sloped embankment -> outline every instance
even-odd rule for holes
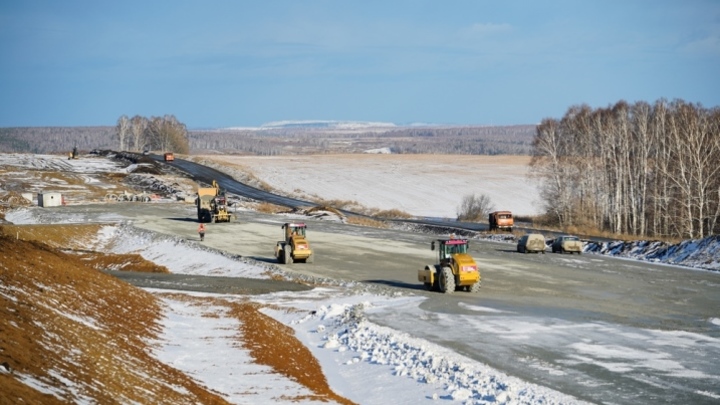
[[[0,403],[119,403],[226,403],[223,399],[205,389],[187,376],[151,357],[147,342],[157,337],[161,306],[152,295],[91,268],[80,258],[35,241],[26,241],[3,235],[0,239],[0,356]]]

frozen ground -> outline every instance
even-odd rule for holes
[[[411,334],[381,326],[368,320],[368,314],[386,314],[389,318],[400,309],[417,316],[423,316],[418,306],[422,298],[409,295],[390,294],[382,289],[371,289],[355,283],[340,284],[301,293],[278,293],[252,298],[278,307],[264,312],[290,326],[320,361],[331,386],[337,393],[359,403],[388,403],[407,404],[444,402],[470,404],[575,404],[584,402],[553,390],[518,379]],[[252,403],[277,402],[279,392],[291,397],[303,394],[303,387],[252,362],[250,355],[229,343],[228,330],[237,327],[225,317],[208,317],[208,313],[218,314],[217,308],[201,308],[163,297],[166,305],[163,335],[156,354],[158,358],[198,380],[233,403],[246,403],[248,396],[237,394],[253,391]],[[552,325],[544,321],[511,319],[496,313],[496,319],[486,325],[479,325],[473,333],[498,333],[498,338],[538,343],[545,339],[565,339],[568,334],[583,333],[586,341],[568,346],[578,362],[594,363],[613,372],[622,372],[637,367],[661,368],[677,374],[686,373],[687,378],[713,378],[707,375],[699,375],[668,358],[662,348],[684,347],[691,351],[703,346],[718,350],[718,340],[686,332],[614,331],[610,333],[625,335],[628,347],[598,344],[594,341],[609,333],[607,325],[588,325],[585,331],[569,331],[567,325]],[[138,253],[176,273],[258,277],[266,277],[267,265],[236,262],[218,253],[128,226],[113,225],[104,228],[91,248],[117,253]],[[420,188],[418,192],[398,193],[395,189],[374,187],[376,197],[361,203],[370,207],[399,208],[418,215],[453,216],[456,203],[448,210],[449,202],[427,197],[418,205],[417,197],[437,187],[423,184],[421,176],[411,179],[399,174],[404,189]],[[333,180],[332,174],[340,170],[340,161],[328,169],[307,160],[306,165],[296,169],[305,180],[323,178],[328,183],[313,190],[304,186],[313,182],[296,182],[295,187],[324,198],[355,199],[340,192],[356,191],[373,185],[371,181],[336,189],[331,184],[342,184],[348,177]],[[664,257],[685,258],[684,264],[718,263],[717,239],[706,242],[687,242]],[[64,170],[84,172],[91,176],[109,170],[118,170],[115,165],[106,166],[105,158],[96,158],[97,168],[88,160],[68,161],[60,157]],[[21,170],[49,170],[57,164],[52,158],[23,157],[15,160]],[[607,246],[595,249],[600,253],[632,252],[626,256],[640,258],[653,244],[639,244],[627,249]],[[26,209],[8,212],[6,220],[17,223],[33,223],[37,218]],[[377,171],[360,171],[350,177],[358,178],[383,176],[384,171],[379,165]],[[434,321],[441,325],[460,327],[457,320],[441,316]],[[720,401],[720,391],[698,393],[710,399]],[[257,164],[273,171],[274,161],[258,160]],[[489,308],[472,306],[467,311],[492,312]],[[434,173],[449,169],[446,163],[427,172]],[[397,203],[400,207],[377,205],[387,201]],[[707,321],[720,326],[720,316]],[[559,369],[548,369],[549,374],[564,373]],[[696,254],[701,246],[705,248],[703,257]],[[230,378],[248,374],[254,378]],[[252,168],[264,181],[263,172]],[[648,258],[662,260],[661,254]],[[520,213],[523,207],[509,208]],[[285,178],[278,172],[274,178]],[[321,193],[338,192],[336,196]],[[542,363],[527,367],[543,367]]]

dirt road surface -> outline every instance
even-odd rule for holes
[[[460,292],[449,295],[425,291],[416,278],[416,270],[435,262],[435,253],[428,248],[436,235],[400,230],[386,230],[304,219],[316,257],[314,264],[277,265],[296,274],[315,277],[351,280],[401,293],[427,297],[420,307],[395,308],[391,311],[368,313],[369,320],[405,331],[455,350],[520,378],[553,388],[592,402],[615,403],[712,403],[711,398],[697,393],[708,392],[715,383],[720,349],[715,342],[720,330],[707,320],[718,318],[720,277],[716,273],[591,255],[518,254],[514,244],[477,240],[471,240],[470,252],[480,265],[483,285],[479,294]],[[199,242],[193,205],[166,203],[71,206],[47,210],[42,213],[57,220],[65,216],[79,222],[104,221],[108,218],[129,219],[138,227]],[[281,224],[294,219],[237,210],[238,222],[209,224],[204,245],[265,263],[276,263],[273,253],[274,245],[282,236]],[[672,366],[629,366],[625,355],[606,355],[614,347],[643,351],[649,343],[676,333],[692,335],[695,340],[706,336],[711,342],[700,351],[676,343],[658,362],[669,362]],[[600,345],[606,350],[600,355],[583,346]],[[709,377],[692,377],[690,371]],[[630,367],[626,372],[617,372],[620,367]]]

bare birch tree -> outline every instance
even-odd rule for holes
[[[699,239],[720,230],[720,108],[710,110],[677,99],[670,103],[660,99],[653,105],[641,101],[631,105],[622,100],[609,107],[593,111],[587,106],[572,106],[561,120],[545,119],[538,126],[533,145],[532,171],[542,181],[541,194],[549,214],[555,217],[559,225],[591,224],[598,229],[606,229],[621,234],[676,236]]]
[[[133,150],[138,151],[142,151],[146,142],[145,140],[146,136],[146,131],[148,126],[148,122],[146,118],[138,115],[135,115],[131,120],[132,127],[133,141]]]
[[[119,141],[119,149],[122,151],[127,150],[127,143],[126,141],[128,137],[130,125],[130,121],[126,115],[122,115],[118,120],[116,128],[117,137]]]

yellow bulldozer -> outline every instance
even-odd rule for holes
[[[291,264],[295,262],[313,263],[314,259],[314,255],[306,235],[306,224],[302,223],[284,223],[282,227],[284,234],[284,240],[276,243],[275,250],[275,256],[279,263],[284,264]]]
[[[235,218],[234,214],[230,213],[228,209],[228,203],[226,197],[215,180],[213,180],[212,187],[205,187],[207,188],[198,187],[196,202],[198,219],[199,222],[229,222]]]
[[[439,291],[449,295],[457,290],[463,290],[475,293],[479,291],[481,283],[480,271],[475,261],[468,253],[468,240],[460,238],[449,238],[432,241],[431,246],[432,250],[438,249],[438,263],[433,265],[426,265],[423,270],[418,270],[418,280],[424,283],[425,288],[430,291]]]

